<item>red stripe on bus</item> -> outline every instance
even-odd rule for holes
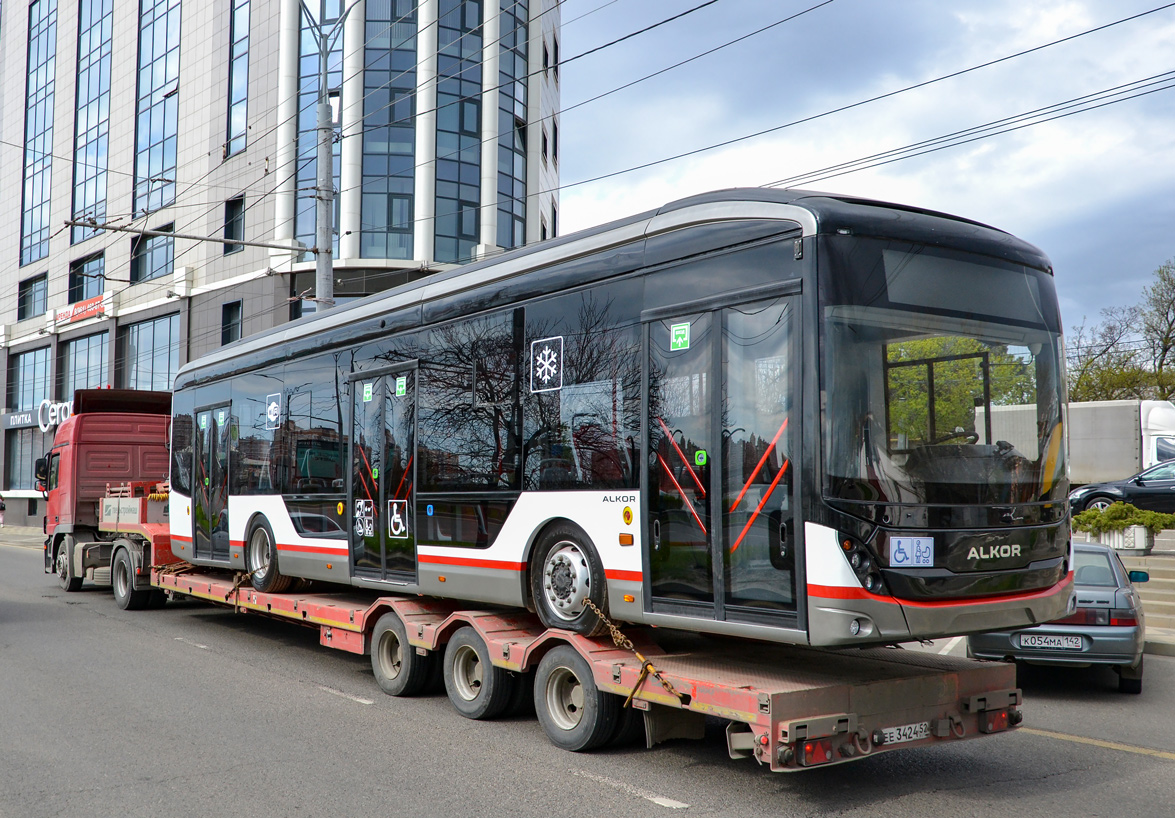
[[[324,554],[338,556],[345,556],[348,550],[348,546],[333,547],[312,545],[299,545],[284,543],[278,543],[276,547],[278,551]]]
[[[873,594],[861,587],[828,586],[808,583],[808,595],[824,599],[858,600],[867,600],[884,603],[923,608],[941,608],[1039,599],[1054,595],[1072,582],[1073,576],[1071,572],[1060,582],[1048,589],[987,597],[974,597],[963,599],[927,601],[909,600]]]
[[[180,542],[185,543],[190,543],[193,541],[191,537],[173,534],[170,539]]]
[[[421,563],[486,568],[501,570],[522,571],[525,567],[525,563],[519,562],[500,561],[460,557],[420,554],[417,559]]]
[[[639,582],[643,581],[643,572],[639,571],[632,571],[614,569],[605,571],[606,578],[616,580]]]

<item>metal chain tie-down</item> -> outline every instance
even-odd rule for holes
[[[630,707],[635,695],[650,674],[657,680],[666,691],[684,705],[686,703],[683,697],[643,654],[637,651],[632,641],[622,633],[619,629],[590,598],[584,600],[586,606],[592,610],[609,631],[616,646],[622,649],[631,651],[641,663],[641,671],[635,684],[625,700],[623,707]]]

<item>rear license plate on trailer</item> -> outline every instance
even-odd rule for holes
[[[903,743],[928,738],[930,734],[929,729],[929,721],[920,722],[893,727],[882,728],[885,745]]]
[[[1083,650],[1082,637],[1074,635],[1031,634],[1023,633],[1019,635],[1019,647],[1026,648],[1056,650]]]

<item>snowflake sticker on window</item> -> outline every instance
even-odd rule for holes
[[[531,392],[540,392],[558,390],[562,388],[563,356],[563,336],[559,336],[533,341],[531,345]]]
[[[281,395],[279,393],[267,395],[266,400],[266,413],[265,430],[275,430],[279,427],[281,415]]]

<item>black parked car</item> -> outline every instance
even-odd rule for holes
[[[1119,501],[1131,504],[1138,508],[1167,513],[1175,513],[1175,460],[1160,463],[1124,480],[1084,485],[1072,491],[1069,496],[1070,508],[1074,514],[1092,508],[1104,509],[1113,503]]]

